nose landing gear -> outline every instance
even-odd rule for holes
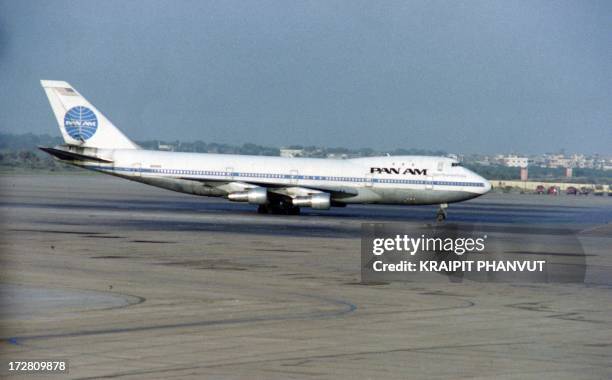
[[[448,204],[447,203],[443,203],[442,205],[441,203],[437,212],[436,219],[437,222],[442,222],[447,218],[447,214],[446,209],[448,208]]]

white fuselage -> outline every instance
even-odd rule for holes
[[[260,187],[278,191],[291,196],[307,195],[316,192],[330,193],[332,201],[337,205],[356,203],[401,204],[436,204],[456,202],[477,197],[491,190],[489,182],[480,176],[461,166],[451,158],[422,156],[402,156],[370,157],[340,160],[334,159],[299,158],[168,152],[141,150],[108,150],[98,149],[95,156],[107,158],[111,163],[82,163],[80,166],[152,185],[190,194],[227,197],[233,193]]]

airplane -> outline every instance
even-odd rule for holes
[[[38,147],[63,162],[83,168],[174,191],[202,196],[223,197],[231,201],[257,205],[257,213],[295,215],[304,207],[320,210],[359,204],[439,205],[435,220],[440,222],[446,219],[448,204],[472,199],[487,193],[492,187],[487,180],[464,167],[456,160],[445,157],[423,156],[390,156],[343,159],[299,158],[157,151],[142,149],[124,134],[67,82],[61,81],[41,80],[41,84],[47,96],[65,143],[54,147]]]

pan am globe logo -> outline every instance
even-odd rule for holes
[[[80,106],[76,106],[67,111],[64,118],[64,125],[67,132],[72,138],[83,142],[92,137],[96,132],[98,125],[97,117],[93,111],[86,107]]]

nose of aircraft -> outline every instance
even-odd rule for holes
[[[482,183],[484,186],[476,189],[476,193],[480,195],[482,195],[487,193],[491,190],[492,186],[490,182],[486,179],[480,175],[471,171],[468,171],[470,176],[477,182]]]
[[[462,168],[465,172],[467,177],[473,181],[484,185],[481,187],[472,188],[472,191],[475,196],[479,196],[487,193],[491,190],[492,186],[490,182],[483,177],[476,173],[466,168]]]
[[[482,176],[481,179],[483,181],[484,185],[483,193],[481,194],[485,194],[487,193],[491,190],[492,186],[490,182],[484,178]]]

